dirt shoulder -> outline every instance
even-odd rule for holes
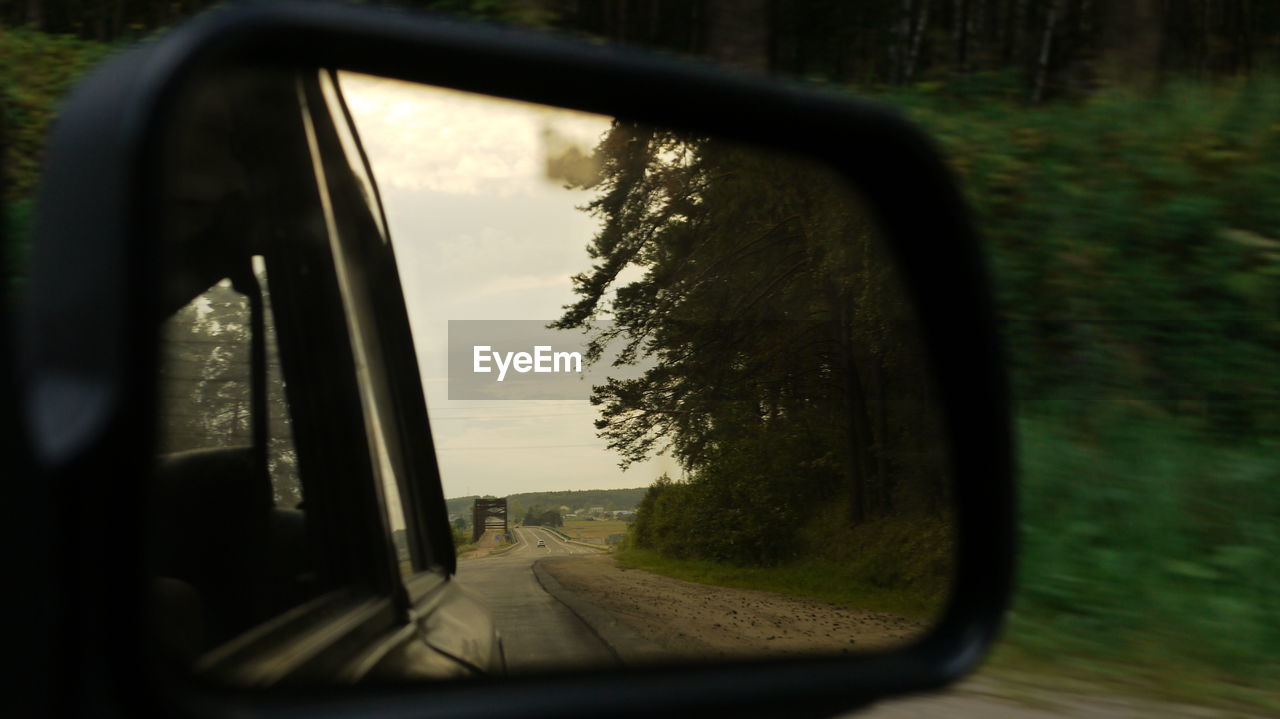
[[[907,641],[927,628],[923,623],[886,614],[857,611],[766,592],[691,583],[635,569],[620,568],[610,554],[542,558],[533,567],[541,584],[583,619],[628,663],[678,658],[697,659],[835,653],[882,648]],[[869,719],[945,716],[969,719],[1127,719],[1144,716],[1165,716],[1178,719],[1208,719],[1276,716],[1270,713],[1157,701],[1098,689],[1072,691],[1066,677],[1030,676],[986,669],[943,691],[889,700],[851,716]]]
[[[498,551],[511,547],[512,545],[502,543],[502,533],[490,530],[484,533],[478,541],[472,544],[472,548],[458,556],[458,560],[470,560],[488,556]]]
[[[558,596],[568,594],[570,608],[576,603],[593,607],[612,619],[627,633],[641,636],[663,649],[663,654],[694,658],[796,655],[819,652],[842,653],[879,649],[908,641],[927,627],[918,621],[881,613],[851,610],[813,601],[765,592],[692,583],[643,571],[619,567],[611,555],[543,558],[534,566],[540,576],[551,576],[549,591]],[[606,639],[610,628],[595,627]],[[589,616],[582,617],[592,625],[601,624]]]

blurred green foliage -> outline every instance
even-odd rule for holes
[[[472,548],[470,531],[456,526],[451,526],[451,533],[456,557]]]
[[[45,139],[55,114],[57,103],[75,81],[111,51],[112,45],[81,40],[71,36],[51,35],[37,31],[0,26],[0,122],[0,135],[4,142],[2,197],[0,203],[3,213],[2,237],[6,238],[0,257],[0,294],[8,292],[13,282],[23,276],[34,193]]]
[[[111,51],[113,46],[79,39],[72,36],[51,35],[36,31],[0,26],[0,77],[6,78],[0,88],[5,134],[5,201],[11,203],[29,198],[34,189],[44,142],[58,102],[76,80]]]
[[[1011,361],[1017,402],[1022,544],[1018,590],[1008,638],[1011,650],[1061,670],[1074,666],[1087,675],[1146,676],[1164,692],[1220,697],[1240,685],[1278,691],[1280,639],[1280,456],[1280,296],[1280,78],[1257,76],[1216,83],[1171,80],[1154,96],[1107,92],[1079,102],[1028,108],[987,91],[960,93],[956,88],[918,87],[884,96],[931,132],[960,175],[987,244]],[[1170,672],[1196,681],[1197,689],[1166,681]]]
[[[1274,704],[1280,673],[1275,652],[1280,640],[1280,544],[1280,446],[1275,437],[1244,437],[1229,443],[1207,437],[1195,419],[1137,415],[1109,402],[1092,409],[1092,418],[1106,432],[1083,431],[1072,408],[1065,417],[1055,401],[1025,404],[1018,424],[1022,485],[1020,578],[1007,638],[1017,656],[1063,670],[1073,665],[1087,676],[1136,680],[1158,693],[1190,698],[1228,699],[1243,688],[1262,689]],[[1194,686],[1167,685],[1171,676],[1187,678]]]
[[[1261,76],[1222,83],[1173,82],[1151,97],[1109,91],[1084,101],[1031,108],[995,96],[915,89],[883,96],[929,130],[960,175],[988,248],[996,281],[997,301],[1012,354],[1017,395],[1026,399],[1121,400],[1160,414],[1199,413],[1207,431],[1227,439],[1275,432],[1280,391],[1280,181],[1280,79]]]

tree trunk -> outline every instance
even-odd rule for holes
[[[867,515],[867,490],[875,484],[873,464],[870,455],[874,440],[872,436],[866,401],[866,395],[863,389],[852,334],[852,324],[848,302],[841,301],[837,293],[831,297],[838,303],[836,315],[839,319],[838,329],[842,370],[845,379],[843,383],[844,406],[846,410],[850,460],[848,466],[850,501],[850,523],[855,526],[862,523]]]
[[[25,8],[25,12],[24,23],[37,29],[42,31],[46,30],[45,23],[45,16],[43,0],[27,0]]]
[[[953,73],[960,74],[967,72],[968,21],[967,16],[968,5],[966,0],[953,0]]]
[[[967,0],[966,7],[966,65],[968,70],[975,71],[980,71],[984,69],[983,44],[984,24],[986,8],[984,0]]]
[[[879,491],[878,511],[883,515],[890,515],[894,512],[893,491],[887,464],[887,453],[889,442],[887,397],[881,359],[872,355],[870,362],[877,400],[875,450],[874,452]]]
[[[111,28],[112,40],[119,39],[124,33],[125,0],[117,0],[113,4],[113,10],[111,24]]]
[[[1211,56],[1212,38],[1212,6],[1209,0],[1202,0],[1203,11],[1201,16],[1199,65],[1198,70],[1201,77],[1207,76],[1212,71],[1212,60]]]
[[[1048,12],[1037,65],[1036,78],[1031,99],[1033,103],[1040,103],[1044,96],[1047,82],[1053,37],[1058,17],[1058,5],[1060,0],[1049,0]]]
[[[720,63],[739,69],[758,72],[768,71],[769,45],[769,20],[767,0],[708,0],[707,11],[707,54]]]
[[[1254,62],[1252,42],[1254,23],[1250,0],[1240,0],[1237,9],[1236,24],[1237,30],[1234,40],[1238,66],[1236,71],[1248,74],[1252,73],[1254,69]]]
[[[892,84],[901,84],[910,80],[909,59],[910,52],[909,48],[912,42],[912,19],[913,15],[912,0],[903,0],[899,19],[895,33],[890,80]],[[928,0],[924,0],[927,8]]]
[[[905,81],[909,83],[913,81],[923,38],[927,30],[931,0],[923,0],[921,11],[912,40],[906,67]]]
[[[1011,15],[1008,43],[1008,61],[1010,65],[1019,66],[1024,62],[1026,54],[1024,50],[1025,42],[1025,32],[1027,21],[1027,6],[1028,0],[1014,0],[1014,5]]]
[[[1133,0],[1125,3],[1112,3],[1107,6],[1104,59],[1103,67],[1104,75],[1109,83],[1133,88],[1142,91],[1152,91],[1158,83],[1163,29],[1159,0]]]

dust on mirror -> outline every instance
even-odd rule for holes
[[[491,626],[457,621],[427,645],[475,670],[519,672],[646,663],[869,652],[912,642],[940,616],[954,573],[952,475],[940,411],[911,307],[870,209],[844,180],[818,162],[714,136],[351,73],[321,73],[304,81],[237,80],[188,103],[205,123],[177,123],[164,230],[172,236],[164,305],[151,613],[159,650],[200,669],[253,661],[255,646],[296,636],[298,618],[323,605],[332,614],[403,584],[410,606],[447,574],[441,551],[457,556],[452,585],[487,612]],[[421,490],[404,383],[421,379],[454,547],[442,547]],[[395,324],[407,321],[418,372],[397,364]],[[281,665],[245,681],[267,683],[297,668]],[[265,119],[264,102],[292,111]],[[405,317],[387,298],[403,292]]]

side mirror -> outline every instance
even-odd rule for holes
[[[951,682],[976,663],[998,632],[1013,572],[1013,498],[1008,400],[984,265],[959,189],[922,133],[884,108],[833,94],[555,38],[357,8],[278,5],[221,10],[106,64],[73,93],[52,136],[38,207],[35,263],[18,336],[22,410],[55,544],[61,587],[49,615],[59,696],[89,706],[167,713],[575,715],[603,703],[636,714],[703,710],[820,715]],[[603,557],[611,539],[624,545],[604,582],[638,608],[672,598],[673,577],[627,585],[622,572],[696,566],[749,569],[783,611],[776,636],[695,617],[688,642],[654,610],[630,612],[584,585],[575,556]],[[561,453],[583,429],[595,458],[642,468],[636,510],[583,505],[600,532],[558,527],[576,506],[524,505],[510,474],[617,479]],[[902,622],[874,637],[803,623],[797,610]],[[789,571],[826,544],[837,546],[809,567],[821,588],[807,591]],[[911,584],[912,554],[929,556],[929,580]],[[515,229],[501,242],[479,237],[484,222]],[[458,560],[454,543],[469,540],[488,558]],[[454,506],[472,482],[494,497]],[[698,597],[737,614],[731,593]],[[456,537],[459,515],[470,514],[469,537]]]

